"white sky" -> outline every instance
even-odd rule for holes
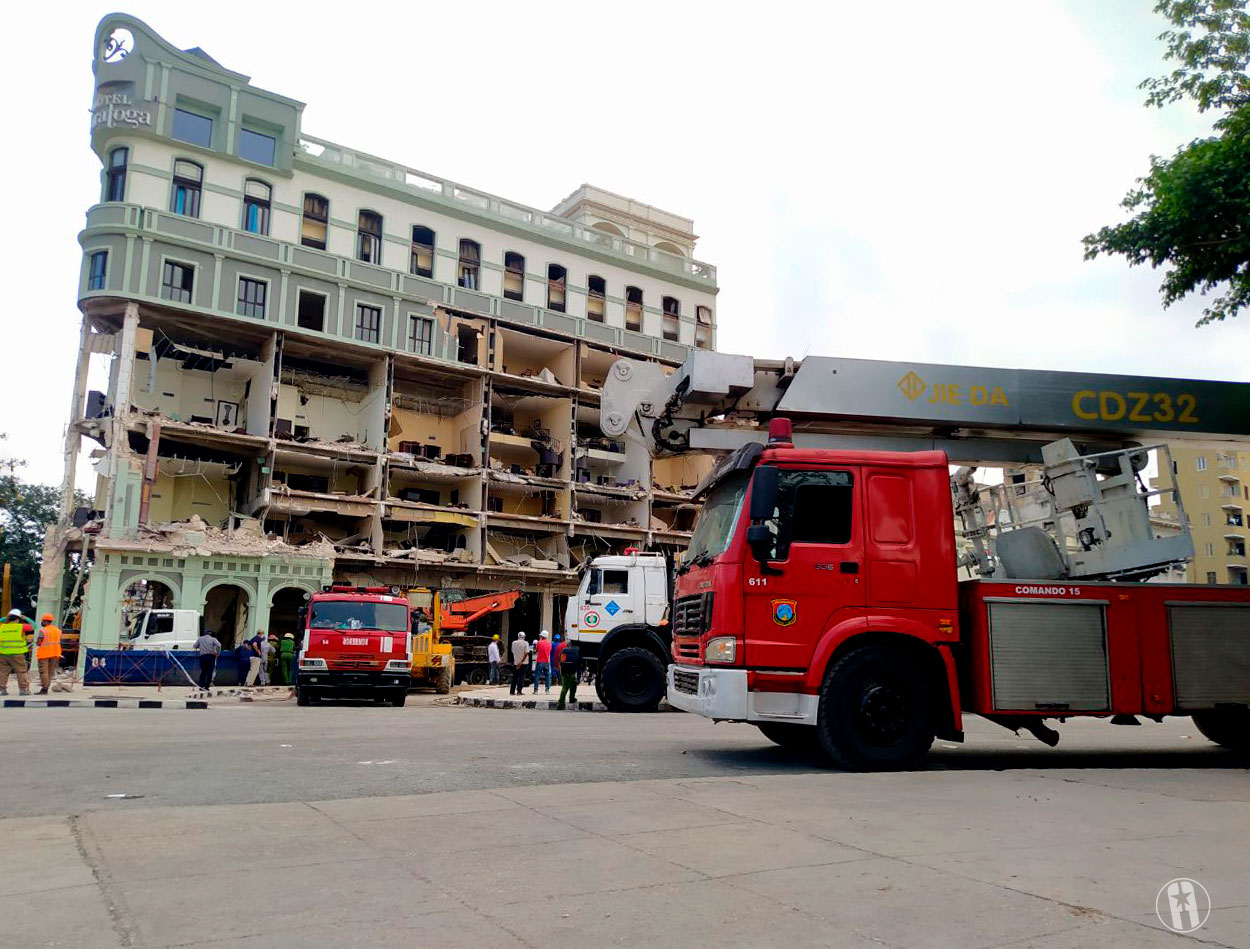
[[[1165,69],[1157,36],[1166,26],[1144,0],[1038,0],[1029,4],[900,0],[888,4],[588,3],[282,4],[218,0],[210,5],[134,2],[125,7],[178,47],[199,46],[261,87],[305,101],[304,131],[544,209],[587,181],[695,219],[699,256],[719,266],[719,349],[772,357],[808,354],[1250,380],[1250,317],[1195,331],[1199,305],[1179,305],[1165,315],[1158,302],[1159,274],[1114,260],[1082,261],[1081,236],[1122,216],[1117,203],[1149,161],[1208,131],[1210,122],[1183,105],[1147,111],[1138,82]],[[26,458],[31,479],[59,483],[77,334],[78,229],[98,195],[98,162],[88,145],[93,30],[109,5],[71,2],[18,5],[6,57],[10,135],[2,153],[8,224],[1,238],[9,307],[1,430],[10,434],[0,454]]]

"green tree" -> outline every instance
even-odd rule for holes
[[[1122,255],[1132,265],[1147,263],[1168,268],[1160,288],[1165,308],[1194,292],[1218,293],[1201,317],[1198,325],[1234,316],[1250,304],[1250,75],[1250,19],[1245,0],[1160,0],[1154,8],[1174,25],[1159,37],[1167,43],[1165,57],[1178,65],[1169,75],[1144,81],[1149,106],[1161,106],[1189,97],[1203,112],[1214,109],[1223,113],[1214,124],[1217,135],[1186,144],[1170,159],[1151,156],[1151,170],[1120,203],[1134,214],[1127,222],[1102,229],[1083,238],[1087,260],[1102,254]]]

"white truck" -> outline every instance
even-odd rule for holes
[[[566,605],[565,640],[578,643],[584,663],[595,675],[595,686],[599,697],[612,711],[631,712],[654,711],[665,694],[667,667],[671,660],[671,637],[667,614],[671,582],[668,564],[662,554],[641,552],[631,548],[619,555],[606,555],[593,558],[583,568],[579,590]]]
[[[122,634],[121,648],[140,650],[185,650],[192,649],[202,630],[204,620],[198,611],[182,609],[147,609],[139,613],[128,631]]]

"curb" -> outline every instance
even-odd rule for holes
[[[174,701],[139,699],[82,699],[74,700],[66,699],[4,698],[2,704],[3,708],[136,708],[149,709],[170,708],[206,709],[210,706],[207,701],[188,700]]]
[[[481,699],[456,696],[454,704],[470,707],[506,709],[529,709],[559,711],[556,700]],[[579,701],[566,703],[567,707],[564,711],[607,712],[607,707],[600,702]]]

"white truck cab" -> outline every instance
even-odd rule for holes
[[[123,636],[121,642],[122,647],[139,650],[182,650],[191,649],[201,633],[202,619],[199,611],[180,609],[150,609],[141,611],[136,617],[132,626]]]
[[[628,549],[622,554],[595,557],[584,570],[579,589],[566,606],[565,639],[577,642],[587,666],[596,669],[596,689],[603,700],[612,710],[637,711],[654,709],[665,693],[664,676],[670,658],[667,618],[670,584],[668,568],[664,555]]]

